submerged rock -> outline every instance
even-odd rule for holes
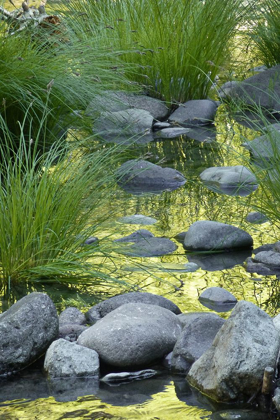
[[[233,310],[230,316],[217,334],[211,346],[192,366],[188,375],[188,379],[190,383],[211,398],[221,402],[233,401],[244,396],[248,398],[258,391],[262,383],[264,369],[268,366],[275,366],[280,344],[280,336],[273,323],[272,319],[262,310],[250,302],[240,301]]]
[[[251,248],[253,244],[253,239],[248,233],[234,226],[213,221],[197,221],[191,225],[185,236],[184,243],[184,249],[191,251],[212,251],[232,249]]]
[[[125,304],[130,303],[142,303],[160,306],[167,309],[176,314],[180,314],[181,310],[171,301],[161,296],[150,293],[144,292],[131,292],[116,296],[115,296],[97,304],[87,311],[86,315],[87,319],[92,323],[102,318],[112,311]]]
[[[99,376],[99,357],[96,351],[76,344],[63,339],[58,339],[52,343],[47,352],[45,357],[44,368],[50,377],[56,378],[67,377],[78,377]]]
[[[184,185],[186,180],[182,174],[176,170],[171,168],[163,168],[150,162],[142,160],[131,160],[124,163],[117,171],[116,175],[118,184],[126,191],[135,194],[145,192],[153,192],[158,193],[165,190],[174,190]]]
[[[185,127],[188,127],[198,125],[204,125],[211,124],[213,121],[216,113],[217,105],[214,101],[206,99],[200,100],[192,100],[188,101],[181,105],[170,115],[169,120],[173,123],[175,123]]]
[[[159,306],[149,305],[142,303],[129,303],[119,307],[107,315],[81,334],[78,339],[78,344],[96,350],[100,356],[101,360],[109,365],[122,367],[137,366],[147,364],[160,358],[169,353],[173,348],[182,329],[181,323],[175,314],[168,310]]]
[[[206,187],[216,192],[223,193],[229,195],[235,195],[244,196],[248,195],[257,189],[258,186],[256,177],[245,167],[241,165],[236,166],[220,167],[214,167],[205,169],[200,175],[200,179],[202,180]]]
[[[123,218],[118,219],[118,222],[126,224],[132,224],[151,225],[157,223],[157,220],[151,217],[142,215],[140,214],[134,214],[136,215],[127,216],[121,217]]]
[[[142,257],[149,257],[160,256],[172,253],[177,249],[177,245],[174,242],[167,238],[147,237],[146,238],[137,240],[133,245],[128,246],[120,251],[121,252],[126,255]]]
[[[58,337],[58,316],[54,304],[46,294],[34,292],[22,298],[13,305],[5,312],[0,315],[0,375],[18,371],[29,365],[45,353],[50,344]]]

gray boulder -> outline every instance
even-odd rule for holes
[[[248,233],[234,226],[213,221],[197,221],[191,225],[185,236],[184,243],[184,249],[191,251],[207,251],[214,250],[212,251],[232,249],[251,248],[253,244],[253,239]]]
[[[71,342],[77,341],[78,336],[85,330],[89,327],[85,327],[87,326],[76,324],[63,324],[59,326],[59,337]]]
[[[123,305],[111,312],[79,336],[78,340],[78,344],[96,350],[100,356],[101,360],[110,365],[124,367],[143,365],[154,361],[169,353],[173,348],[182,329],[181,324],[176,315],[170,311],[159,306],[149,305],[142,303],[129,303]]]
[[[143,292],[131,292],[116,296],[99,303],[88,310],[86,316],[89,322],[93,323],[102,318],[114,310],[123,305],[129,303],[141,303],[155,305],[162,307],[169,310],[175,314],[180,314],[181,312],[177,305],[168,299],[151,293]]]
[[[200,178],[207,187],[212,190],[229,195],[235,195],[244,196],[248,195],[257,189],[258,186],[256,177],[245,167],[241,165],[236,166],[220,167],[213,167],[205,169],[200,175]]]
[[[255,105],[260,106],[270,112],[280,112],[280,65],[276,66],[271,68],[253,76],[245,80],[231,90],[230,95],[239,99],[240,99],[248,105]]]
[[[234,295],[225,289],[218,287],[210,287],[203,291],[199,297],[199,301],[205,306],[210,309],[216,310],[216,312],[225,312],[230,310],[236,305],[237,301]]]
[[[34,292],[21,299],[13,305],[5,312],[0,315],[0,375],[21,370],[43,355],[53,340],[57,339],[58,333],[58,318],[55,306],[51,300],[46,294]]]
[[[127,191],[135,194],[145,192],[160,192],[166,190],[174,190],[184,185],[186,180],[180,172],[171,168],[163,168],[150,162],[143,160],[130,160],[121,165],[116,174],[118,184]]]
[[[247,398],[257,392],[261,386],[264,370],[268,366],[275,366],[280,344],[280,337],[279,332],[275,329],[272,318],[255,305],[249,302],[244,301],[240,301],[233,310],[230,316],[217,334],[211,346],[192,366],[188,375],[188,379],[190,383],[211,398],[221,402],[225,402],[232,401],[244,396]]]
[[[224,323],[224,319],[213,313],[205,313],[205,315],[198,314],[189,318],[189,320],[185,322],[184,328],[174,347],[171,362],[171,369],[181,373],[187,373],[192,365],[211,345],[217,333]]]
[[[118,222],[126,224],[133,224],[148,225],[152,225],[156,223],[157,221],[157,220],[151,217],[142,215],[140,214],[134,214],[136,215],[127,216],[121,217],[123,218],[118,219]]]
[[[164,120],[169,115],[169,110],[165,104],[165,103],[157,99],[143,95],[138,95],[131,93],[120,91],[109,91],[104,93],[101,95],[97,95],[90,103],[87,108],[85,112],[87,116],[97,117],[102,112],[115,112],[129,109],[130,108],[134,108],[141,109],[147,111],[152,114],[153,118],[160,120]]]
[[[86,323],[86,318],[84,314],[76,308],[74,307],[69,307],[62,311],[59,317],[59,324],[60,326],[64,324],[70,324],[85,325]]]
[[[215,117],[217,105],[214,101],[206,99],[200,100],[192,100],[188,101],[181,105],[169,116],[169,121],[173,123],[178,124],[184,127],[189,127],[199,125],[207,125],[212,123]]]
[[[80,346],[75,343],[71,343],[63,339],[58,339],[52,343],[47,351],[44,363],[44,368],[50,377],[76,377],[99,376],[99,356],[94,350]]]

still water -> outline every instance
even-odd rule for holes
[[[165,236],[175,241],[174,237],[179,233],[187,230],[192,223],[198,220],[212,220],[233,224],[244,229],[254,237],[254,247],[279,240],[279,231],[269,222],[259,225],[248,224],[245,219],[260,199],[259,190],[246,197],[228,196],[211,191],[199,181],[199,174],[208,167],[242,164],[250,157],[240,145],[245,139],[253,139],[257,133],[232,121],[222,106],[219,110],[215,121],[216,141],[203,143],[183,137],[177,139],[155,141],[143,146],[134,145],[131,149],[131,155],[148,157],[150,161],[174,168],[182,172],[187,180],[186,184],[178,190],[155,195],[131,195],[116,187],[114,200],[107,209],[113,218],[100,228],[99,237],[111,242],[140,228],[148,229],[157,237]],[[113,387],[83,381],[73,384],[67,381],[49,384],[42,373],[40,360],[36,367],[0,384],[0,419],[77,419],[199,419],[246,418],[242,417],[229,417],[229,413],[219,412],[226,407],[217,406],[195,391],[190,389],[184,377],[170,375],[160,369],[158,375],[153,378]],[[208,311],[199,301],[198,297],[206,287],[217,286],[223,287],[235,295],[238,300],[244,299],[253,302],[273,316],[279,312],[279,285],[276,276],[263,276],[247,273],[242,263],[249,254],[229,253],[224,256],[187,255],[180,243],[176,242],[179,247],[173,254],[154,258],[134,258],[116,254],[111,256],[114,266],[114,276],[139,289],[162,295],[174,301],[183,312]],[[48,293],[56,304],[59,311],[70,305],[75,305],[83,310],[102,298],[95,288],[76,286],[46,285],[39,289]],[[119,217],[140,214],[157,219],[157,223],[151,226],[130,225],[119,223]],[[201,268],[192,273],[183,272],[182,268],[188,261],[197,263]],[[6,309],[7,302],[2,301],[2,310]],[[223,317],[228,317],[229,313],[219,313]],[[257,414],[250,418],[258,419]],[[115,293],[112,285],[111,294]]]

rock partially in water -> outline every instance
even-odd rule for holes
[[[192,365],[211,345],[217,333],[224,323],[224,319],[212,313],[207,313],[203,314],[197,314],[197,316],[190,316],[188,321],[185,320],[184,328],[174,347],[171,362],[171,368],[176,372],[187,373]],[[184,314],[177,316],[181,319]]]
[[[126,255],[132,256],[143,257],[151,257],[160,256],[172,253],[177,249],[177,245],[174,242],[167,238],[149,237],[138,240],[132,245],[126,247],[119,251]]]
[[[246,398],[251,397],[254,393],[258,391],[262,383],[264,369],[268,366],[275,366],[280,344],[280,337],[279,333],[275,328],[271,317],[255,305],[249,302],[240,301],[233,310],[230,316],[217,334],[212,345],[192,366],[189,372],[188,377],[189,382],[205,394],[217,401],[223,402],[234,401],[245,396]]]
[[[130,242],[138,242],[141,240],[145,239],[154,238],[154,235],[149,231],[145,229],[140,229],[125,237],[120,238],[115,240],[114,242],[119,242],[123,243]]]
[[[207,125],[212,123],[215,117],[217,109],[217,105],[214,101],[206,99],[200,100],[192,100],[188,101],[181,105],[170,115],[169,120],[170,122],[178,124],[184,127],[189,127],[199,125]]]
[[[127,372],[111,373],[106,375],[100,379],[102,382],[106,382],[108,384],[112,386],[118,386],[121,384],[125,383],[129,383],[133,381],[147,379],[152,377],[156,375],[158,371],[151,369],[147,369],[143,370],[134,372]]]
[[[84,314],[76,308],[74,307],[68,307],[64,311],[63,310],[59,316],[59,324],[60,326],[64,324],[72,324],[85,325],[86,323],[86,318]]]
[[[269,220],[266,215],[258,211],[254,211],[249,213],[246,218],[246,221],[253,224],[261,224],[265,223]]]
[[[162,307],[169,310],[175,314],[180,314],[181,310],[171,301],[161,296],[150,293],[144,292],[131,292],[116,296],[115,296],[97,304],[87,311],[86,316],[89,322],[93,323],[102,318],[114,310],[123,305],[129,303],[142,303],[161,306]]]
[[[220,167],[213,167],[205,169],[200,175],[200,179],[202,180],[206,187],[216,192],[225,194],[233,196],[246,196],[256,190],[258,186],[256,177],[245,167],[241,165],[236,166]]]
[[[152,192],[159,193],[165,190],[172,191],[184,185],[186,180],[182,174],[176,170],[171,168],[163,168],[150,162],[142,160],[131,160],[124,163],[117,171],[116,175],[118,184],[126,191],[135,194],[146,192]]]
[[[113,366],[125,367],[145,365],[154,361],[169,353],[173,348],[181,332],[182,328],[181,324],[177,316],[170,311],[159,306],[149,305],[142,303],[129,303],[119,307],[107,315],[81,334],[78,339],[78,344],[93,349],[97,351],[102,361]]]
[[[22,298],[13,305],[5,312],[0,315],[0,374],[8,374],[25,368],[41,356],[58,336],[58,318],[55,306],[51,300],[46,294],[34,292]]]
[[[219,271],[232,268],[238,265],[242,265],[247,258],[251,256],[252,252],[251,250],[240,250],[242,251],[237,251],[223,252],[207,254],[202,253],[192,254],[187,254],[187,257],[190,262],[195,263],[204,270],[209,271]]]
[[[132,224],[151,225],[157,223],[157,220],[151,217],[142,215],[140,214],[135,214],[135,215],[120,217],[122,218],[118,219],[118,222],[126,224]]]
[[[68,377],[99,377],[99,357],[96,351],[76,344],[63,339],[58,339],[52,343],[46,353],[44,365],[44,369],[48,374],[49,377],[57,378]]]
[[[253,239],[248,233],[234,226],[213,221],[197,221],[191,225],[185,236],[184,243],[184,249],[191,251],[212,251],[234,249],[251,248],[253,244]]]
[[[273,268],[275,266],[280,268],[280,254],[279,252],[269,251],[263,251],[258,253],[253,257],[253,261],[257,263],[261,263],[269,266]]]
[[[279,275],[280,273],[280,267],[274,266],[269,266],[265,264],[259,262],[255,262],[252,258],[248,258],[245,263],[246,269],[247,272],[251,273],[255,273],[261,275]]]
[[[267,168],[270,162],[275,161],[280,152],[280,132],[276,131],[257,137],[253,140],[244,142],[242,146],[249,150],[251,155],[256,162],[262,167]]]
[[[217,312],[226,312],[233,309],[237,302],[236,297],[227,290],[220,287],[209,287],[200,295],[199,300],[202,304],[208,308],[216,311]]]

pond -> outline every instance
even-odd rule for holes
[[[233,293],[238,300],[246,300],[256,304],[273,316],[279,311],[279,282],[276,276],[261,276],[246,272],[243,263],[250,253],[230,253],[222,258],[198,254],[186,254],[184,247],[174,238],[177,234],[188,229],[191,224],[198,220],[214,220],[231,224],[242,228],[252,235],[255,247],[277,241],[279,234],[276,228],[269,222],[259,225],[246,223],[246,217],[260,197],[258,190],[246,197],[230,196],[214,192],[205,187],[198,177],[203,170],[212,166],[239,165],[250,158],[241,146],[244,138],[253,139],[258,133],[233,121],[228,115],[225,108],[220,106],[214,123],[217,131],[216,141],[203,143],[183,137],[175,139],[154,141],[144,146],[132,146],[132,155],[149,157],[150,161],[175,168],[184,174],[187,181],[184,186],[175,191],[152,194],[133,195],[125,192],[116,186],[114,202],[108,204],[112,217],[100,230],[100,238],[109,236],[110,242],[144,227],[157,236],[165,236],[177,243],[178,247],[174,253],[160,257],[146,258],[127,257],[119,254],[115,255],[115,276],[132,284],[142,290],[165,296],[177,304],[183,312],[208,311],[197,299],[203,290],[212,286],[220,286]],[[243,411],[220,411],[226,408],[218,406],[190,388],[184,377],[169,374],[159,367],[157,377],[118,386],[99,385],[82,380],[73,384],[68,381],[50,385],[42,373],[42,361],[38,361],[37,366],[1,383],[0,402],[0,419],[108,419],[183,419],[262,418],[262,414],[253,414]],[[94,288],[79,286],[67,287],[60,285],[46,285],[39,289],[47,292],[56,304],[59,312],[67,306],[76,306],[84,311],[105,296]],[[144,226],[119,223],[119,217],[140,214],[155,218],[158,222],[150,226]],[[201,268],[194,272],[185,272],[182,267],[189,262],[196,262]],[[2,300],[2,310],[6,309],[8,303]],[[226,319],[229,312],[218,314]]]

